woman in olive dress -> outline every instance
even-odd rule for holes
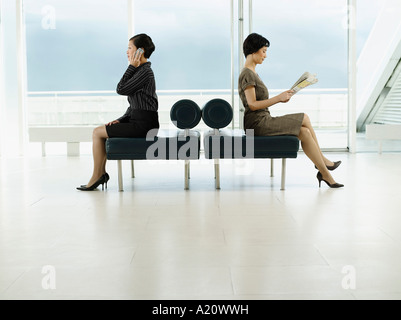
[[[305,153],[315,165],[318,170],[317,178],[320,186],[323,180],[330,188],[337,188],[345,186],[336,182],[329,171],[335,170],[341,163],[341,161],[333,162],[326,158],[321,151],[316,135],[308,115],[304,113],[289,114],[284,116],[274,117],[270,116],[269,108],[279,103],[285,103],[289,101],[294,94],[294,90],[287,90],[276,96],[270,98],[268,90],[256,72],[256,66],[263,63],[266,58],[266,53],[270,44],[268,40],[259,34],[252,33],[244,40],[243,49],[246,60],[244,68],[240,73],[238,86],[239,94],[245,108],[244,121],[244,129],[254,129],[254,136],[266,136],[289,135],[297,136],[301,142],[302,148]]]

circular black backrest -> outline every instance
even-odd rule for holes
[[[202,118],[206,125],[207,125],[211,128],[216,129],[220,129],[225,127],[229,125],[233,118],[233,111],[231,105],[226,101],[222,99],[213,99],[206,103],[202,109]]]
[[[170,118],[173,123],[180,129],[191,129],[195,127],[200,121],[201,117],[201,112],[200,107],[193,101],[188,99],[184,99],[176,102],[172,107],[170,113]]]

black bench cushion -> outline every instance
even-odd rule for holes
[[[174,125],[180,129],[191,129],[197,126],[200,121],[202,116],[200,107],[193,101],[188,99],[184,99],[176,102],[172,107],[170,111],[170,118]]]
[[[164,130],[160,129],[157,136],[145,138],[110,138],[106,140],[106,149],[107,159],[112,160],[192,160],[199,159],[200,155],[200,133],[195,130],[186,130],[189,136],[185,136],[185,131],[179,130]]]
[[[221,129],[229,125],[233,118],[233,111],[231,105],[226,101],[222,99],[213,99],[206,103],[202,109],[202,118],[205,124],[211,128]]]
[[[205,157],[208,159],[224,159],[247,158],[297,158],[297,154],[299,150],[299,139],[295,136],[255,136],[249,135],[248,137],[242,129],[234,130],[224,129],[217,132],[212,130],[206,133],[204,138],[205,150]]]

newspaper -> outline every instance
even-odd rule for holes
[[[308,72],[306,72],[302,74],[302,75],[295,83],[291,88],[291,90],[292,90],[296,93],[302,89],[307,87],[318,82],[318,80],[316,76],[316,74],[312,74]]]

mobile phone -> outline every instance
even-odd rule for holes
[[[144,50],[140,48],[137,50],[138,55],[139,54],[140,54],[144,52]]]

